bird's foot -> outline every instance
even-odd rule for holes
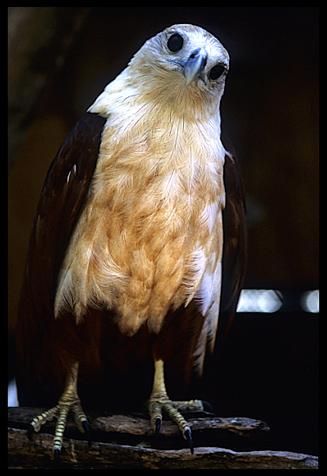
[[[77,380],[78,364],[75,364],[72,368],[66,380],[65,389],[56,406],[35,417],[31,423],[32,429],[36,432],[38,432],[43,424],[57,417],[57,421],[53,443],[54,458],[55,464],[59,462],[63,440],[63,437],[69,412],[72,411],[76,425],[81,432],[86,434],[89,443],[90,445],[89,430],[86,416],[82,408],[80,400],[77,393]]]
[[[155,360],[155,372],[152,392],[148,401],[148,410],[150,415],[151,425],[155,434],[159,435],[162,419],[162,414],[164,410],[176,424],[180,430],[183,436],[187,441],[192,455],[194,451],[191,428],[180,412],[184,410],[198,411],[202,411],[206,409],[207,403],[200,400],[180,401],[173,401],[168,397],[164,380],[164,362],[161,360]]]
[[[166,392],[160,394],[156,394],[152,393],[148,402],[148,407],[152,428],[156,435],[158,435],[160,431],[162,419],[162,413],[164,410],[176,424],[184,437],[187,441],[192,455],[194,451],[191,428],[180,412],[184,410],[201,411],[205,410],[204,409],[202,400],[178,401],[173,401],[169,399]]]

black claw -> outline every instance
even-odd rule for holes
[[[29,440],[32,441],[34,433],[35,433],[33,425],[30,424],[27,430],[27,435]]]
[[[159,434],[161,426],[161,418],[159,417],[156,418],[155,427],[155,436],[157,437]]]
[[[60,462],[60,457],[61,453],[60,449],[56,448],[55,450],[54,448],[54,464],[55,468],[58,467],[58,466]]]
[[[209,402],[205,401],[202,400],[203,410],[211,413],[214,413],[213,408]]]
[[[89,426],[87,422],[87,421],[84,420],[82,423],[82,426],[85,432],[86,437],[88,442],[88,446],[91,447],[91,443],[90,434]]]
[[[194,450],[192,436],[191,431],[190,429],[186,429],[184,433],[184,435],[188,443],[190,450],[190,451],[192,455],[194,454]]]

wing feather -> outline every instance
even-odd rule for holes
[[[36,214],[31,235],[25,272],[20,301],[16,335],[17,361],[17,381],[20,401],[21,405],[34,405],[30,395],[36,394],[35,389],[38,385],[38,374],[37,363],[40,359],[43,338],[45,330],[54,317],[53,306],[57,282],[57,278],[69,239],[86,197],[92,176],[96,165],[103,127],[106,119],[88,112],[81,117],[67,137],[50,167],[43,187]]]
[[[224,179],[226,198],[226,204],[223,213],[224,244],[223,251],[222,282],[222,289],[220,311],[220,335],[224,334],[228,330],[236,311],[237,305],[244,280],[247,261],[247,234],[246,211],[246,205],[244,188],[237,159],[229,153],[225,154]]]

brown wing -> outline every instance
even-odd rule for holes
[[[226,196],[226,204],[223,214],[224,240],[222,275],[222,290],[220,312],[219,334],[222,335],[228,330],[235,313],[240,294],[243,284],[247,260],[247,233],[246,214],[245,195],[244,188],[237,160],[230,154],[226,154],[225,158],[224,175],[224,180]]]
[[[38,368],[44,332],[54,318],[53,311],[53,305],[58,274],[71,233],[82,208],[96,164],[97,160],[102,131],[105,121],[102,117],[91,113],[85,113],[76,124],[65,140],[49,169],[41,195],[32,230],[20,302],[16,336],[17,360],[17,380],[20,403],[24,405],[33,405],[38,403],[33,396],[38,393]]]

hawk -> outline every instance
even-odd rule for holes
[[[21,296],[17,329],[17,381],[20,404],[33,406],[55,405],[32,421],[35,432],[46,421],[56,417],[57,421],[53,447],[55,458],[59,459],[67,416],[71,411],[80,430],[88,433],[87,419],[79,394],[82,387],[92,389],[109,374],[115,376],[108,385],[109,392],[115,393],[116,382],[128,371],[138,378],[136,370],[145,368],[152,381],[147,405],[153,430],[159,433],[163,411],[177,424],[193,452],[191,428],[180,412],[186,409],[203,410],[202,400],[172,401],[166,389],[166,368],[186,378],[194,371],[201,375],[206,351],[214,348],[219,314],[234,315],[243,281],[246,258],[246,231],[244,191],[236,160],[224,147],[221,140],[220,104],[229,67],[229,53],[214,36],[198,26],[177,23],[145,42],[126,67],[104,90],[70,132],[49,169],[35,216]],[[101,393],[94,390],[91,396],[95,400]]]

